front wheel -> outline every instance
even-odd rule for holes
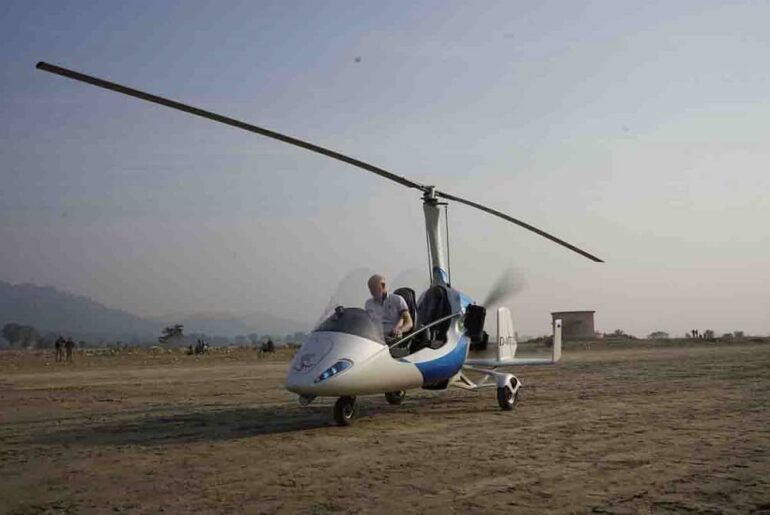
[[[497,387],[497,398],[500,408],[505,411],[510,411],[514,409],[518,399],[518,390],[514,391],[515,380],[512,380],[509,384],[504,387]]]
[[[338,425],[343,426],[348,426],[353,423],[357,410],[356,397],[350,396],[343,396],[338,399],[334,407],[334,418]]]
[[[401,404],[406,394],[406,391],[400,390],[402,391],[390,392],[385,393],[385,397],[389,405],[397,405]]]

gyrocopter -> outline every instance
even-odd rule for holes
[[[498,404],[502,410],[513,410],[522,384],[515,375],[495,370],[500,367],[557,363],[561,355],[561,321],[554,322],[552,354],[551,358],[515,358],[517,344],[510,312],[506,307],[497,308],[497,336],[491,343],[485,330],[486,309],[451,285],[447,264],[448,251],[441,233],[441,206],[453,201],[475,208],[527,229],[595,262],[604,262],[599,258],[529,224],[488,207],[442,191],[431,185],[424,185],[359,160],[311,143],[218,114],[40,61],[36,68],[262,135],[333,158],[420,192],[427,233],[430,286],[416,300],[414,291],[406,287],[394,291],[406,299],[414,324],[413,330],[395,341],[386,340],[380,324],[360,307],[337,306],[307,337],[291,363],[286,381],[286,389],[297,394],[302,405],[308,405],[317,397],[338,397],[334,407],[334,417],[339,425],[349,425],[355,419],[358,396],[383,393],[390,404],[400,404],[407,390],[420,388],[438,390],[454,387],[470,390],[496,387]],[[476,372],[482,379],[475,383],[464,372]]]

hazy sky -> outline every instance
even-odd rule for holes
[[[363,266],[393,276],[404,270],[428,270],[419,193],[329,159],[267,139],[35,70],[35,62],[42,60],[147,90],[325,145],[413,179],[503,210],[604,258],[598,265],[517,227],[462,205],[450,205],[452,283],[481,301],[502,270],[512,267],[527,285],[510,304],[520,333],[545,334],[552,310],[596,310],[597,330],[622,329],[641,336],[658,329],[680,334],[692,328],[770,333],[770,67],[770,2],[679,1],[619,2],[210,1],[44,2],[6,0],[0,6],[0,280],[52,285],[140,315],[209,311],[240,313],[262,310],[308,323],[315,321],[344,275]]]

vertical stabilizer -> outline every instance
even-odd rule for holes
[[[510,311],[507,307],[500,307],[497,311],[497,357],[498,361],[504,361],[513,359],[516,353],[517,347],[517,342],[515,336],[515,332]]]
[[[554,321],[553,332],[553,348],[552,346],[553,355],[552,359],[554,363],[558,362],[560,360],[562,347],[562,319],[558,319]]]

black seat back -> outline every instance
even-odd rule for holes
[[[444,286],[436,285],[430,288],[424,293],[418,308],[418,317],[422,327],[451,314],[452,311],[447,292]],[[430,340],[447,341],[447,333],[452,320],[448,320],[428,330]]]
[[[416,297],[415,292],[413,289],[406,287],[397,288],[393,293],[402,297],[405,301],[408,307],[409,313],[412,319],[413,325],[412,329],[408,332],[403,334],[405,335],[409,334],[417,328],[417,316]]]

